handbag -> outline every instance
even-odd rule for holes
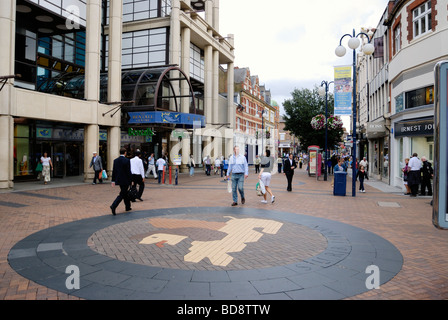
[[[106,170],[102,170],[102,177],[103,179],[107,179],[107,174]]]
[[[36,167],[35,171],[38,172],[42,172],[43,168],[42,165],[43,164],[39,162]]]

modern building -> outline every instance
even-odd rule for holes
[[[233,96],[233,64],[234,58],[233,35],[221,36],[219,32],[219,0],[204,1],[200,0],[109,0],[1,0],[0,5],[0,24],[2,31],[0,42],[0,88],[0,143],[4,151],[0,157],[0,188],[11,188],[15,182],[25,179],[35,179],[37,162],[45,151],[51,156],[54,164],[53,177],[81,176],[88,180],[94,176],[89,166],[92,153],[98,151],[110,173],[113,159],[118,156],[120,147],[168,155],[171,162],[180,155],[184,165],[191,153],[199,160],[206,149],[216,155],[222,147],[231,149],[233,145],[233,128],[235,116],[234,102],[219,95],[219,68],[224,65],[231,72],[227,78],[230,96]]]
[[[389,45],[389,74],[391,113],[391,135],[390,184],[396,186],[403,186],[402,173],[405,158],[410,158],[413,153],[417,153],[420,157],[425,156],[432,163],[434,155],[434,71],[437,62],[448,59],[448,2],[444,0],[415,0],[411,1],[389,1],[389,14],[384,24],[388,27]]]
[[[289,131],[285,130],[286,122],[282,117],[279,122],[278,131],[278,156],[283,157],[288,154],[298,154],[300,150],[299,149],[299,139],[293,134]],[[307,150],[302,150],[302,152],[307,152]]]

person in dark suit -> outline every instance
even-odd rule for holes
[[[297,167],[296,162],[293,158],[293,154],[289,154],[289,158],[284,161],[283,170],[284,173],[287,179],[288,184],[287,189],[287,191],[291,192],[292,190],[292,181],[294,173],[295,168]]]
[[[128,191],[130,186],[132,182],[132,177],[130,161],[126,156],[126,149],[122,148],[120,151],[120,156],[114,160],[113,166],[112,179],[112,188],[116,185],[120,185],[120,193],[110,207],[114,216],[116,214],[115,210],[123,199],[127,211],[131,211],[131,204],[130,200],[128,196]]]

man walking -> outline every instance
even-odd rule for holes
[[[233,201],[232,206],[236,206],[238,203],[238,196],[237,189],[240,194],[241,198],[241,203],[243,204],[245,203],[244,190],[244,181],[248,176],[248,165],[247,160],[244,156],[239,154],[239,147],[234,145],[234,153],[229,159],[229,165],[227,173],[227,180],[231,175],[232,185],[232,193]]]
[[[285,160],[284,165],[283,171],[287,179],[288,186],[287,187],[287,191],[290,192],[292,191],[292,181],[294,173],[295,168],[297,167],[296,162],[293,158],[293,156],[294,155],[290,154],[288,159]]]
[[[434,172],[431,163],[427,161],[426,157],[423,156],[421,159],[422,161],[422,165],[421,172],[422,176],[421,187],[421,195],[424,196],[426,195],[426,188],[428,191],[427,196],[431,196],[433,195],[432,191],[431,180],[434,176]]]
[[[420,186],[421,174],[421,170],[422,164],[419,158],[417,153],[414,153],[412,157],[409,162],[409,169],[410,167],[408,174],[408,184],[411,190],[411,197],[416,197],[418,192],[419,184]]]
[[[130,159],[132,178],[133,188],[137,189],[137,185],[139,186],[137,194],[137,199],[141,201],[144,201],[141,197],[143,193],[145,186],[144,179],[145,181],[145,174],[143,162],[139,155],[141,155],[140,151],[136,151],[135,154],[134,158]]]
[[[166,162],[164,158],[162,157],[161,157],[157,160],[156,164],[158,172],[158,184],[161,184],[162,176],[164,179],[164,175],[163,174],[166,166]]]
[[[151,153],[150,157],[148,159],[148,169],[146,173],[146,178],[148,178],[149,174],[152,172],[155,180],[156,178],[157,180],[157,170],[155,168],[155,162],[154,153]]]
[[[93,167],[95,173],[94,176],[93,183],[91,184],[95,185],[97,180],[98,179],[100,183],[104,183],[103,182],[101,174],[103,170],[102,160],[100,156],[98,155],[96,151],[94,153],[93,151],[93,156],[90,163],[89,168],[91,168]]]
[[[120,151],[120,156],[114,160],[113,166],[112,179],[112,187],[115,187],[115,185],[120,185],[120,192],[116,199],[110,207],[114,216],[116,213],[116,209],[122,200],[124,201],[125,205],[126,211],[132,210],[130,201],[128,195],[128,189],[132,182],[132,177],[130,161],[126,156],[126,149],[122,148]]]

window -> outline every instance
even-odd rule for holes
[[[161,65],[167,64],[167,28],[158,28],[154,29],[132,32],[123,33],[122,38],[122,65],[123,69],[137,68]],[[108,46],[106,46],[106,61],[108,56]]]
[[[171,0],[123,0],[123,22],[135,21],[154,18],[163,17],[168,16],[171,12]],[[108,8],[110,7],[110,0],[109,0],[107,4]]]
[[[401,48],[401,27],[399,24],[394,30],[394,54],[395,54],[399,52]]]
[[[202,50],[198,47],[191,43],[190,44],[190,75],[192,78],[202,82],[206,81],[205,80],[205,65],[204,54]]]
[[[427,1],[427,2],[421,5],[417,8],[413,10],[412,14],[413,20],[413,27],[414,37],[416,38],[428,32],[432,29],[431,20],[431,1]]]

